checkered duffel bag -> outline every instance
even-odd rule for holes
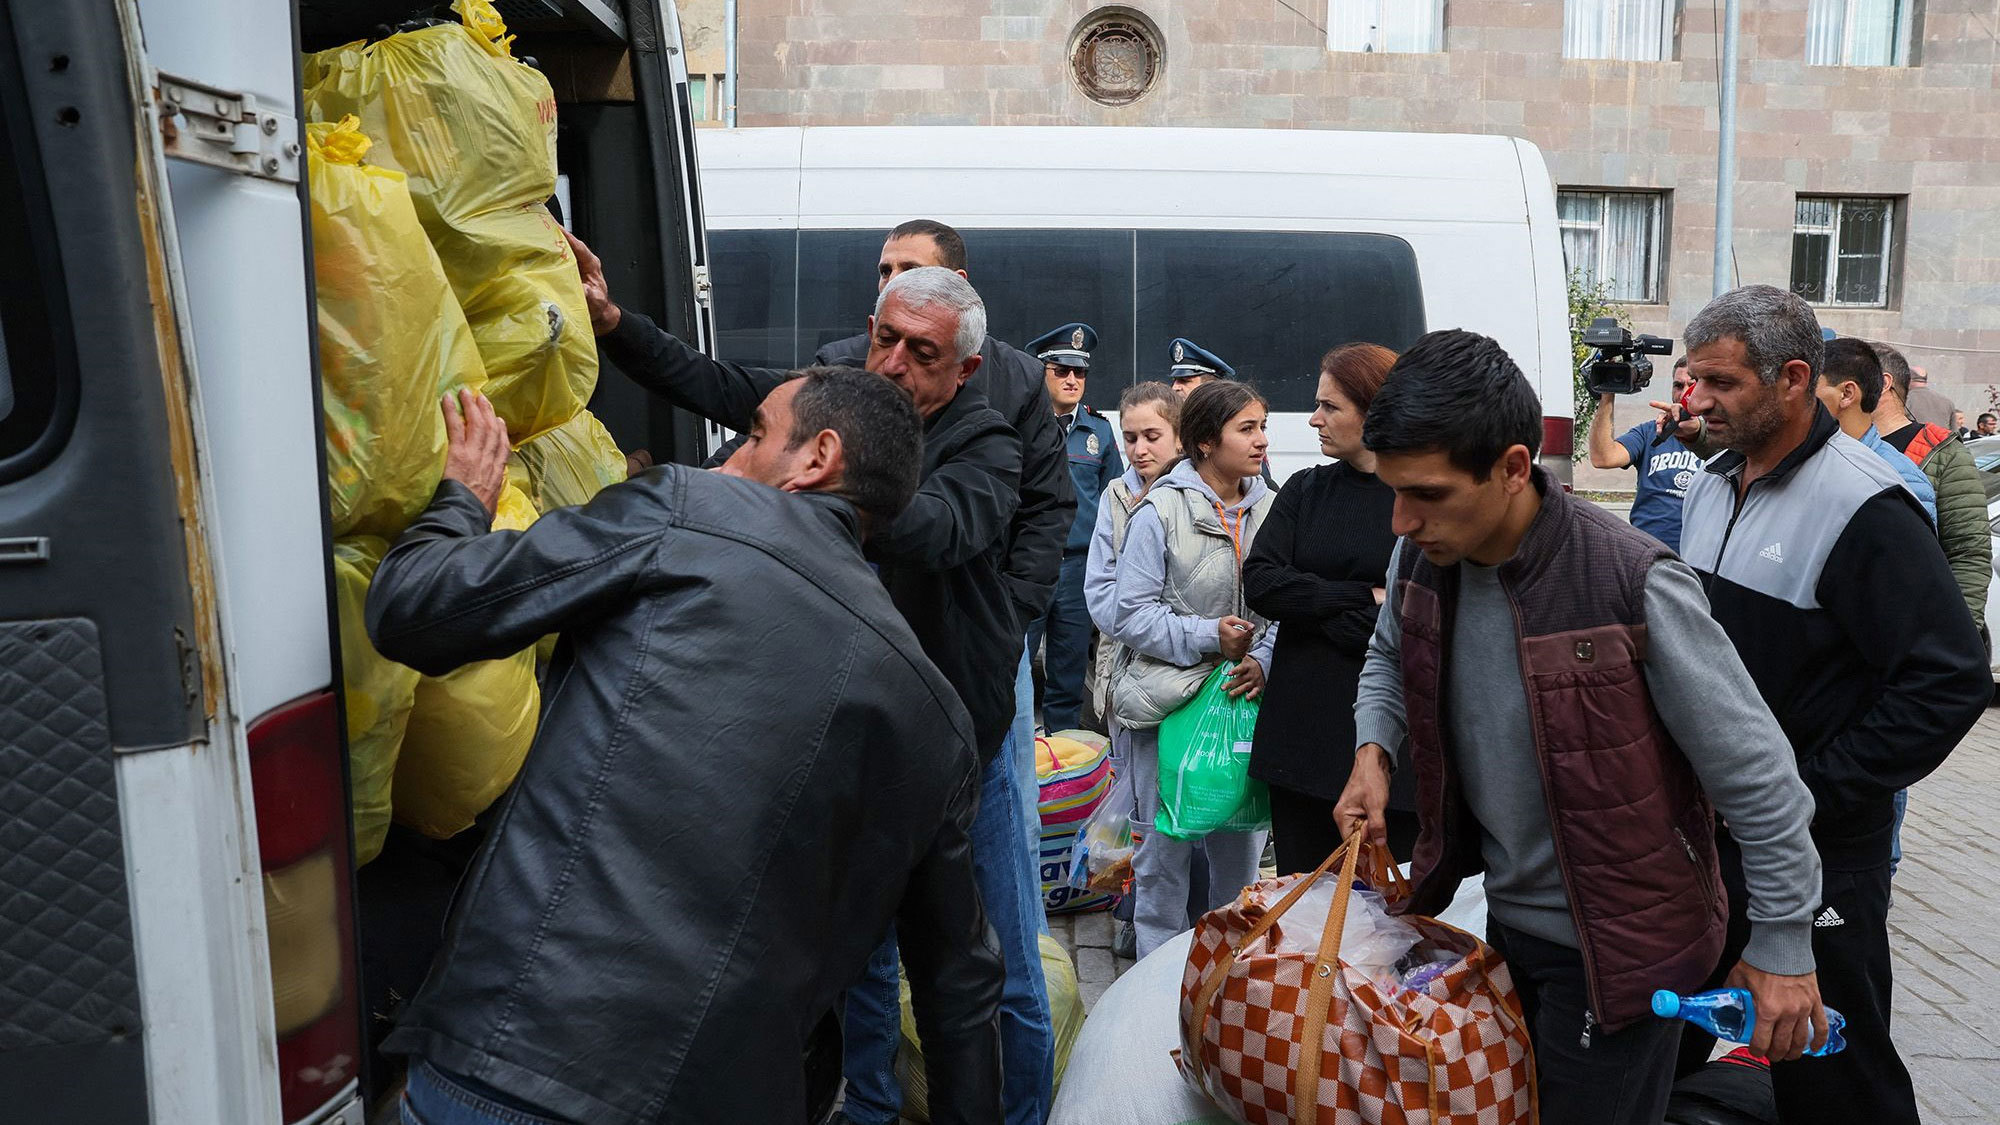
[[[1357,833],[1314,872],[1255,884],[1233,903],[1204,915],[1195,932],[1183,978],[1181,1001],[1182,1046],[1176,1055],[1183,1076],[1241,1121],[1262,1125],[1531,1125],[1538,1120],[1530,1042],[1511,977],[1496,951],[1472,935],[1431,919],[1405,916],[1421,935],[1418,951],[1456,953],[1458,958],[1419,991],[1380,984],[1338,960],[1350,895],[1336,892],[1316,955],[1277,951],[1280,918],[1318,879],[1338,877],[1340,887],[1354,887],[1357,875],[1394,903],[1410,891],[1399,872]]]

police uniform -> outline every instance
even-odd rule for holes
[[[1050,732],[1075,728],[1080,724],[1092,628],[1083,593],[1084,571],[1100,500],[1106,487],[1124,473],[1115,432],[1109,421],[1090,407],[1079,404],[1071,414],[1057,416],[1064,430],[1068,466],[1077,501],[1077,511],[1067,539],[1056,588],[1047,613],[1029,629],[1028,645],[1031,652],[1046,638],[1043,726]],[[1025,349],[1046,363],[1087,371],[1097,334],[1088,326],[1073,322],[1030,342]]]

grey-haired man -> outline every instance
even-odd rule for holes
[[[1824,864],[1821,903],[1811,931],[1822,999],[1847,1017],[1847,1051],[1778,1064],[1772,1071],[1782,1121],[1867,1121],[1874,1125],[1916,1125],[1913,1085],[1890,1036],[1892,978],[1886,927],[1893,795],[1934,770],[1981,715],[1991,695],[1983,648],[1934,533],[1898,474],[1874,452],[1845,435],[1814,395],[1825,348],[1814,312],[1800,297],[1760,284],[1716,297],[1688,326],[1684,338],[1695,384],[1687,406],[1706,419],[1711,440],[1725,447],[1687,489],[1680,553],[1703,580],[1712,609],[1789,739],[1817,808],[1812,833]],[[1745,931],[1743,885],[1732,842],[1723,838],[1724,876],[1731,893],[1731,940],[1721,964],[1731,965]]]

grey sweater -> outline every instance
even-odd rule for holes
[[[1644,670],[1648,687],[1662,720],[1743,852],[1752,933],[1743,960],[1768,972],[1795,976],[1814,970],[1810,923],[1820,895],[1820,862],[1809,833],[1814,803],[1799,776],[1790,744],[1710,611],[1696,575],[1680,560],[1662,560],[1648,572],[1644,600],[1649,642]],[[1480,826],[1489,912],[1508,927],[1574,948],[1579,944],[1557,861],[1517,650],[1515,616],[1498,579],[1498,569],[1460,563],[1460,591],[1449,644],[1446,720],[1465,799]],[[1360,679],[1356,707],[1357,745],[1383,745],[1400,768],[1407,725],[1400,667],[1401,637],[1395,576],[1403,543],[1388,569],[1387,595]]]

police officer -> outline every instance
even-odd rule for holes
[[[1235,369],[1209,351],[1184,338],[1176,338],[1170,344],[1171,360],[1170,377],[1173,391],[1184,398],[1198,386],[1218,378],[1235,379]]]
[[[1056,589],[1048,611],[1029,631],[1028,646],[1031,654],[1045,635],[1047,640],[1043,718],[1045,730],[1057,731],[1079,727],[1092,626],[1084,601],[1083,584],[1085,565],[1100,498],[1105,488],[1124,471],[1111,423],[1081,401],[1097,334],[1089,325],[1071,322],[1030,342],[1025,349],[1043,362],[1049,396],[1065,438],[1069,471],[1077,500],[1077,512],[1066,542]]]

